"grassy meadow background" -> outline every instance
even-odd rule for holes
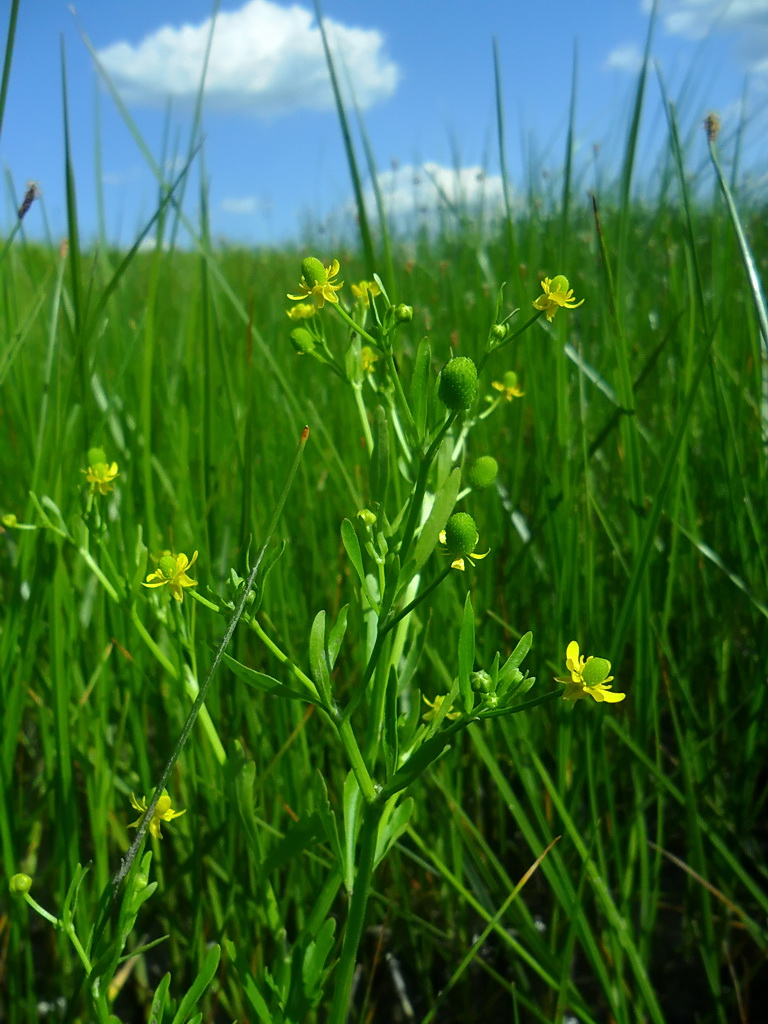
[[[431,698],[451,688],[465,591],[473,592],[479,664],[533,630],[534,695],[556,688],[568,640],[612,660],[619,706],[554,701],[528,713],[470,727],[417,786],[410,825],[376,875],[354,1001],[358,1021],[758,1022],[768,997],[767,666],[766,447],[761,436],[761,345],[759,321],[731,219],[708,164],[693,179],[673,124],[653,195],[640,202],[631,188],[638,124],[629,122],[623,172],[595,195],[598,217],[566,154],[558,194],[543,196],[532,178],[527,200],[491,229],[462,207],[446,211],[438,231],[400,240],[363,220],[359,240],[312,237],[305,248],[275,252],[216,247],[208,237],[204,191],[185,204],[201,211],[190,224],[164,182],[147,235],[156,246],[127,254],[77,237],[77,206],[98,197],[80,195],[69,163],[69,246],[33,244],[14,226],[0,255],[0,515],[18,517],[0,536],[1,859],[6,876],[27,872],[37,901],[58,916],[78,864],[89,864],[74,920],[85,935],[131,837],[130,792],[150,795],[191,707],[187,675],[204,676],[226,621],[186,596],[181,614],[138,585],[164,549],[200,554],[194,570],[202,597],[229,599],[228,577],[261,542],[304,424],[312,432],[276,537],[288,543],[270,575],[259,617],[294,661],[306,667],[309,629],[319,608],[333,617],[349,602],[350,624],[333,679],[339,701],[351,698],[364,663],[365,623],[339,528],[368,502],[368,463],[352,389],[291,349],[286,309],[305,255],[339,259],[347,286],[378,272],[394,301],[414,305],[414,321],[398,335],[397,367],[407,384],[419,340],[430,335],[435,375],[451,354],[481,357],[501,283],[513,326],[528,316],[544,275],[566,274],[582,307],[539,322],[482,371],[481,396],[505,370],[515,369],[526,396],[498,409],[471,434],[469,457],[492,454],[501,466],[496,486],[463,499],[491,553],[474,571],[449,576],[431,598],[423,658],[410,686]],[[254,1021],[242,980],[278,960],[328,879],[329,851],[299,829],[318,799],[308,780],[320,769],[337,808],[347,766],[312,706],[261,695],[223,669],[205,702],[225,758],[198,722],[168,785],[175,806],[187,810],[151,845],[157,890],[138,915],[132,946],[168,938],[123,968],[112,1012],[122,1021],[147,1021],[153,991],[169,969],[172,993],[185,992],[212,943],[222,943],[222,960],[201,1005],[204,1021]],[[69,941],[17,899],[0,898],[0,1020],[62,1019],[80,967]],[[114,492],[97,499],[101,525],[87,512],[86,453],[96,444],[120,467]],[[758,271],[765,276],[768,250],[765,206],[751,199],[739,207]],[[282,667],[250,631],[239,628],[230,653],[279,679]],[[244,757],[256,766],[248,807],[237,779]],[[507,907],[511,891],[556,836],[560,838]],[[329,334],[340,353],[346,332],[329,317]],[[342,923],[347,902],[340,892],[331,907]],[[424,582],[443,570],[433,555]],[[324,1020],[328,996],[309,1019]]]

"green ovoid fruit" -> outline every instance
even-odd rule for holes
[[[469,514],[462,512],[452,514],[447,523],[445,530],[445,543],[450,554],[460,556],[467,556],[473,553],[478,540],[478,533],[475,521]]]
[[[314,351],[317,345],[316,339],[306,328],[298,327],[293,330],[290,335],[291,343],[296,351],[300,354],[308,354]]]
[[[612,664],[607,659],[596,657],[589,657],[586,662],[583,669],[582,676],[587,686],[593,686],[603,682],[608,678]]]
[[[106,464],[107,460],[106,455],[103,449],[99,447],[93,447],[88,450],[87,457],[88,465],[92,467],[98,465]]]
[[[496,479],[498,472],[498,461],[492,456],[487,455],[477,458],[468,471],[467,478],[469,484],[472,488],[477,490],[489,487],[493,484]]]
[[[321,261],[315,257],[306,257],[301,264],[301,270],[302,276],[308,287],[325,284],[327,280],[327,271]]]
[[[444,367],[440,376],[438,391],[438,396],[448,409],[456,412],[468,409],[476,398],[478,386],[477,369],[473,360],[468,357],[461,356],[452,360]]]

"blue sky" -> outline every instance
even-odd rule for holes
[[[550,0],[544,5],[515,0],[324,0],[323,9],[333,42],[362,112],[385,194],[404,218],[439,202],[439,191],[471,201],[483,193],[487,208],[500,199],[491,40],[497,39],[501,60],[511,186],[520,195],[542,170],[556,175],[562,165],[569,110],[574,51],[578,52],[576,136],[585,169],[594,164],[597,145],[600,181],[610,182],[622,148],[651,0]],[[110,240],[128,244],[155,209],[157,180],[97,71],[84,37],[88,38],[157,164],[184,156],[189,145],[193,105],[213,8],[213,0],[79,0],[22,0],[0,151],[6,183],[0,214],[0,231],[11,227],[16,212],[8,181],[20,198],[30,180],[38,182],[44,197],[28,214],[24,226],[30,237],[42,237],[47,225],[54,240],[65,235],[61,53],[63,42],[81,230],[86,239],[95,238],[98,225],[97,176],[101,177],[106,231]],[[306,222],[338,221],[350,205],[351,187],[314,15],[308,0],[222,0],[211,53],[204,110],[204,163],[213,235],[248,244],[274,244],[299,237]],[[749,150],[756,163],[760,160],[768,79],[768,0],[662,0],[652,52],[686,129],[694,129],[710,109],[719,111],[727,128],[736,126],[745,80],[749,79]],[[664,122],[656,77],[651,80],[644,129],[644,172],[652,174],[654,146],[664,141]],[[201,165],[197,162],[185,202],[193,220],[198,203]],[[587,186],[595,183],[594,171],[585,170]],[[0,5],[3,23],[10,4]]]

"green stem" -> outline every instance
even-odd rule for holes
[[[407,435],[409,443],[413,449],[418,445],[418,433],[415,422],[402,386],[400,376],[395,365],[392,351],[390,347],[386,352],[387,365],[394,385],[396,394],[404,416]]]
[[[369,456],[373,453],[374,447],[374,442],[364,402],[362,396],[362,387],[355,384],[352,384],[356,404],[362,427],[365,437],[367,449]]]
[[[477,370],[479,375],[490,357],[519,337],[541,317],[543,313],[542,309],[538,311],[533,315],[516,331],[499,344],[490,350],[485,352],[478,364]]]
[[[360,749],[349,719],[345,718],[337,721],[337,730],[359,787],[367,805],[373,805],[377,798],[377,790],[369,772],[362,753]]]
[[[380,344],[358,324],[344,308],[339,302],[333,304],[333,308],[358,335],[380,351],[381,347]]]
[[[328,1020],[330,1024],[345,1024],[348,1017],[358,950],[364,927],[367,907],[373,875],[379,823],[382,810],[377,804],[364,806],[360,836],[360,852],[343,940],[340,958],[334,981],[334,995]]]
[[[406,563],[421,511],[429,473],[433,461],[445,435],[457,417],[458,412],[452,412],[438,431],[427,452],[422,458],[416,483],[411,498],[411,502],[400,548],[401,554],[401,565]]]

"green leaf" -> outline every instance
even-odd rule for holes
[[[171,979],[170,973],[166,973],[161,980],[155,992],[152,1002],[148,1019],[148,1024],[162,1024],[162,1021],[168,998],[168,992]]]
[[[417,542],[414,555],[417,571],[422,567],[438,543],[439,535],[444,528],[455,505],[460,486],[461,474],[459,468],[454,468],[436,495],[431,511]]]
[[[221,950],[219,944],[213,944],[210,948],[201,969],[192,985],[183,998],[176,1014],[173,1019],[172,1024],[184,1024],[190,1012],[194,1009],[212,980],[219,963]]]
[[[399,755],[398,714],[397,700],[399,687],[397,672],[395,666],[391,664],[390,668],[385,696],[385,709],[382,738],[386,777],[390,778],[396,769]]]
[[[349,605],[344,605],[340,611],[336,621],[333,626],[329,634],[328,641],[328,659],[331,671],[335,665],[338,656],[339,650],[345,634],[347,626],[347,620]]]
[[[520,665],[532,647],[533,635],[530,631],[523,635],[514,650],[500,670],[498,682],[502,685],[507,675],[518,669]]]
[[[365,574],[359,542],[353,524],[346,518],[342,520],[341,529],[341,534],[342,542],[349,558],[357,574],[361,584],[365,585]]]
[[[356,840],[362,803],[362,794],[353,772],[349,772],[344,783],[343,800],[344,826],[344,868],[343,873],[345,885],[349,893],[353,892],[355,873],[355,854]]]
[[[311,674],[313,679],[327,703],[331,704],[330,673],[325,645],[325,611],[321,610],[316,615],[311,628],[309,644],[309,658]]]
[[[229,655],[225,653],[223,659],[225,663],[239,679],[256,689],[274,696],[285,697],[290,699],[306,701],[324,709],[329,710],[327,703],[307,690],[296,690],[266,674],[250,668],[244,665]]]
[[[363,564],[360,546],[353,524],[346,518],[342,521],[341,530],[341,538],[346,551],[359,579],[368,602],[378,612],[378,604],[368,584]]]
[[[426,431],[430,377],[431,361],[431,352],[429,338],[424,338],[419,345],[416,356],[411,383],[411,406],[419,440],[423,441]]]
[[[302,971],[302,979],[306,998],[313,1007],[322,995],[322,984],[327,973],[325,964],[333,946],[335,927],[335,921],[329,917],[324,923],[320,929],[315,941],[310,942],[303,958]]]
[[[405,763],[395,774],[390,781],[383,786],[380,795],[386,799],[404,789],[414,781],[435,761],[439,758],[450,745],[454,735],[452,730],[446,729],[427,740],[411,755]]]
[[[392,846],[407,827],[414,807],[414,799],[409,797],[398,804],[396,796],[390,800],[391,807],[387,806],[379,824],[375,860],[377,866],[387,854]]]
[[[464,709],[467,713],[471,713],[474,703],[474,695],[471,687],[470,676],[474,668],[475,652],[474,612],[469,591],[466,596],[458,647],[459,687]]]
[[[339,872],[344,875],[344,854],[341,841],[336,823],[336,816],[330,805],[325,778],[319,770],[313,774],[316,793],[316,802],[315,811],[319,816],[328,842],[334,855]]]
[[[372,502],[383,506],[386,499],[389,481],[389,433],[386,412],[382,406],[377,406],[374,415],[374,447],[370,464],[370,497]]]

